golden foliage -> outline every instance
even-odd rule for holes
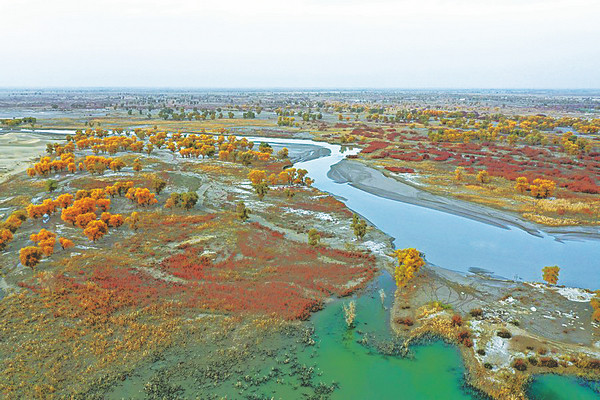
[[[107,224],[103,221],[99,220],[94,220],[89,223],[84,230],[84,234],[88,237],[89,240],[95,241],[99,239],[107,233],[108,233],[108,228]]]
[[[547,266],[542,269],[543,274],[543,278],[547,283],[555,285],[558,281],[559,271],[560,271],[560,267],[556,266]]]
[[[405,286],[414,276],[425,263],[418,250],[414,248],[406,248],[408,249],[396,250],[394,254],[398,261],[398,265],[396,266],[394,275],[396,283],[399,288]]]
[[[33,268],[39,263],[43,255],[43,251],[40,247],[28,246],[20,250],[20,261],[23,265],[28,267]]]

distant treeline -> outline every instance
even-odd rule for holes
[[[24,124],[29,124],[33,125],[37,122],[35,117],[25,117],[23,118],[1,119],[0,120],[0,124],[7,126],[18,126]]]

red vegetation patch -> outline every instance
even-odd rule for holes
[[[556,156],[557,148],[552,146],[542,147],[503,145],[485,141],[480,143],[439,143],[429,141],[427,137],[419,136],[405,136],[365,127],[355,129],[352,133],[374,139],[361,153],[376,153],[369,157],[375,159],[391,158],[407,162],[419,162],[427,160],[480,170],[484,169],[492,176],[500,177],[513,181],[522,176],[531,181],[539,178],[554,180],[559,187],[567,189],[571,194],[578,193],[600,194],[600,166],[600,154],[592,152],[575,156]],[[387,167],[390,171],[396,167]]]
[[[394,167],[386,166],[385,169],[392,172],[399,173],[414,173],[415,171],[415,170],[411,168],[399,167]]]
[[[328,213],[335,212],[342,213],[348,216],[352,216],[352,212],[348,210],[342,202],[338,200],[331,196],[327,196],[323,197],[319,197],[317,202],[313,200],[309,202],[295,202],[295,207],[298,208],[316,212],[323,212]]]
[[[187,248],[181,253],[167,258],[160,265],[160,270],[186,280],[186,291],[191,294],[189,305],[204,308],[231,312],[274,313],[287,319],[307,319],[312,312],[321,308],[323,299],[332,295],[346,296],[363,287],[375,275],[374,257],[363,253],[312,247],[306,244],[287,241],[281,233],[254,223],[239,233],[236,247],[240,251],[217,263],[203,255],[202,248]]]
[[[389,145],[387,142],[377,141],[372,141],[374,142],[369,143],[369,145],[361,151],[361,152],[366,154],[376,152],[374,151],[380,150],[387,147]]]

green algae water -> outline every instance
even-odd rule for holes
[[[458,349],[439,340],[428,343],[411,346],[407,357],[387,353],[397,348],[389,323],[389,310],[392,305],[395,285],[391,277],[385,272],[360,296],[356,299],[356,313],[355,328],[347,329],[343,312],[343,305],[352,299],[336,301],[329,305],[322,311],[315,314],[311,320],[315,326],[316,350],[310,355],[304,355],[299,358],[308,364],[312,361],[316,364],[322,381],[339,383],[338,389],[333,392],[331,399],[364,399],[368,398],[391,399],[477,399],[485,398],[466,385],[464,378],[465,368]],[[534,378],[526,391],[530,400],[600,400],[600,381],[592,382],[572,377],[553,375],[542,375]],[[386,295],[383,306],[378,291],[382,287]]]
[[[532,400],[596,400],[600,398],[600,382],[594,382],[586,381],[572,377],[553,375],[543,375],[536,378],[527,389],[527,395]]]
[[[389,274],[382,274],[364,294],[356,299],[356,313],[355,328],[347,329],[343,313],[343,304],[348,303],[350,299],[336,301],[314,315],[311,319],[315,327],[315,338],[317,345],[314,353],[300,357],[306,363],[315,363],[320,374],[320,379],[325,382],[336,382],[340,386],[332,394],[332,399],[450,399],[471,399],[479,398],[464,385],[464,368],[458,349],[439,341],[411,347],[407,357],[395,353],[399,345],[391,332],[389,324],[389,311],[392,304],[395,286]],[[386,296],[383,306],[378,291],[379,287],[384,289]]]

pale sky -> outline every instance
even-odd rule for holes
[[[251,87],[372,88],[600,88],[600,0],[316,0],[219,0],[0,0],[0,87],[110,86],[247,88]]]

